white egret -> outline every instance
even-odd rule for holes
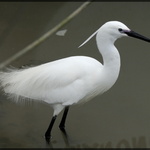
[[[0,71],[0,78],[1,86],[5,92],[10,96],[15,96],[14,101],[19,101],[21,97],[32,99],[39,101],[44,101],[51,105],[54,110],[53,116],[49,126],[45,134],[46,141],[50,139],[53,125],[58,114],[65,108],[63,116],[59,126],[62,131],[64,130],[65,126],[65,122],[70,105],[86,102],[90,100],[94,97],[105,92],[113,86],[117,79],[119,74],[120,68],[120,56],[118,51],[114,45],[114,43],[119,37],[129,36],[141,39],[150,42],[150,39],[145,37],[130,30],[127,26],[122,23],[118,21],[109,21],[104,24],[81,45],[82,46],[88,41],[96,34],[96,42],[103,59],[103,64],[93,58],[84,56],[74,56],[54,61],[37,66],[20,69],[10,69],[7,71]]]

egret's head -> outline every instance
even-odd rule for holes
[[[103,25],[101,26],[100,31],[100,36],[105,36],[107,38],[113,38],[115,40],[119,38],[124,36],[128,36],[140,39],[145,41],[150,42],[150,39],[139,34],[135,32],[130,29],[124,24],[118,21],[111,21],[107,22]]]
[[[131,31],[127,26],[122,23],[118,21],[111,21],[107,22],[103,25],[101,26],[99,32],[99,36],[101,36],[107,38],[112,38],[116,39],[121,37],[123,36],[127,36],[127,35],[124,31],[130,32]]]

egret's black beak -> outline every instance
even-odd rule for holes
[[[129,36],[132,37],[137,38],[143,40],[147,42],[150,42],[150,38],[148,38],[135,32],[131,30],[125,30],[121,31],[123,32]]]
[[[131,37],[137,38],[143,40],[147,42],[150,42],[150,38],[148,38],[135,32],[131,30],[126,30],[120,29],[118,30],[122,33],[124,33]]]

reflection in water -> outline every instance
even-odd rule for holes
[[[64,148],[145,148],[149,147],[148,144],[149,144],[147,139],[146,141],[146,137],[142,136],[138,137],[134,137],[130,139],[132,140],[122,139],[115,144],[114,142],[109,141],[105,143],[96,143],[96,142],[92,144],[85,143],[79,144],[74,145],[74,143],[71,144],[69,140],[68,136],[66,136],[63,132],[62,135],[65,145]],[[57,142],[55,141],[53,141],[49,143],[49,147],[51,148],[55,148],[55,144],[57,144]]]
[[[60,129],[63,139],[63,140],[65,144],[65,148],[70,148],[73,146],[70,146],[69,139],[69,137],[65,129],[61,130]],[[52,141],[48,140],[50,141],[46,140],[46,144],[51,148],[55,148],[53,146],[53,144],[58,143],[56,141]]]
[[[65,143],[66,148],[70,148],[71,147],[69,141],[69,137],[65,129],[65,127],[62,131],[61,129],[62,133],[61,131],[63,139]]]
[[[120,140],[116,145],[113,145],[113,143],[109,141],[109,142],[106,143],[101,145],[101,148],[110,148],[114,147],[119,148],[146,148],[147,146],[146,142],[146,138],[143,136],[142,136],[138,138],[135,137],[131,138],[131,141],[129,141],[125,139]]]

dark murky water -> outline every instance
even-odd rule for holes
[[[124,38],[117,41],[116,45],[119,50],[122,60],[122,66],[119,78],[117,82],[111,90],[104,94],[95,98],[84,105],[71,107],[68,116],[66,124],[66,128],[68,136],[68,142],[64,137],[58,127],[62,114],[58,116],[52,132],[52,142],[48,145],[45,141],[44,134],[48,126],[53,113],[51,107],[46,103],[27,102],[23,105],[18,104],[11,102],[1,91],[0,98],[0,147],[3,148],[30,148],[42,148],[46,147],[61,148],[69,147],[82,148],[92,148],[96,147],[100,148],[111,147],[129,147],[133,148],[138,147],[150,147],[150,113],[149,109],[150,105],[150,83],[149,79],[150,73],[150,44],[142,41],[129,38]],[[117,20],[123,22],[130,28],[146,36],[150,37],[150,23],[149,19],[150,9],[150,3],[148,2],[93,2],[70,22],[60,29],[67,29],[66,36],[58,36],[54,34],[37,47],[22,57],[11,63],[14,67],[19,67],[25,64],[32,64],[34,65],[73,55],[85,55],[90,56],[102,61],[101,57],[96,47],[94,38],[83,47],[79,49],[76,48],[104,23],[110,20]],[[13,2],[1,2],[0,5],[0,62],[2,62],[35,40],[56,25],[82,4],[82,2],[35,2],[30,3],[26,2],[17,3]]]

